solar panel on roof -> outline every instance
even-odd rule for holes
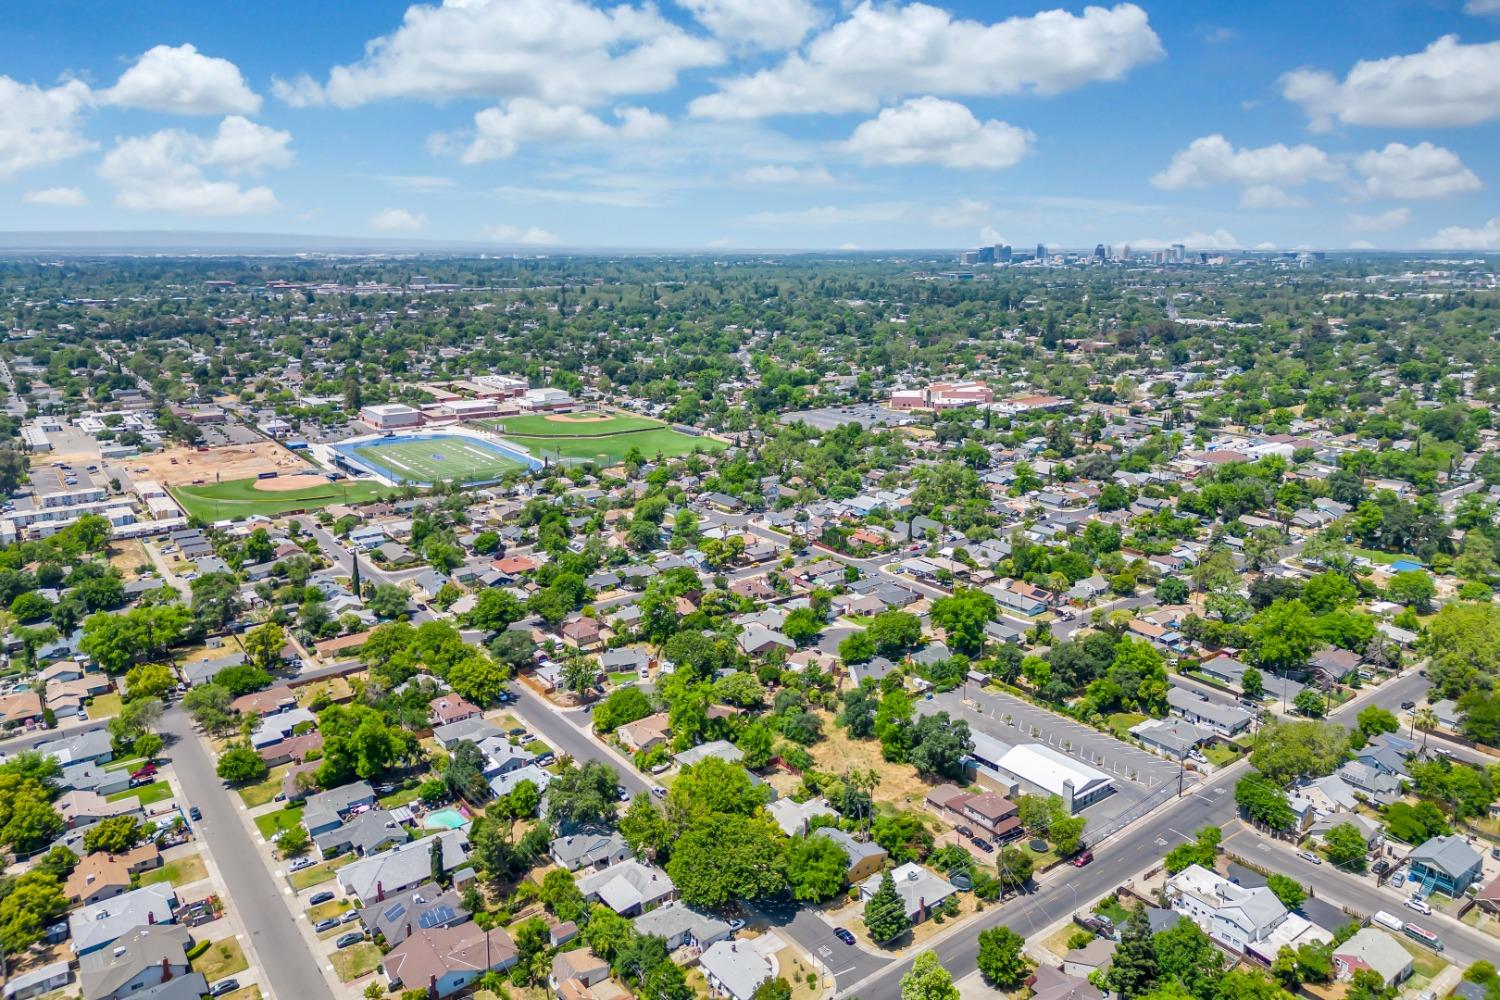
[[[422,913],[418,919],[419,926],[425,929],[439,926],[453,919],[455,912],[451,906],[445,905],[438,905]]]
[[[393,921],[398,919],[405,913],[405,906],[399,902],[390,907],[383,913],[382,918],[385,921]]]

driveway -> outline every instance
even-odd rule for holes
[[[269,994],[278,998],[330,998],[334,995],[287,910],[281,886],[275,882],[261,861],[239,812],[238,798],[224,789],[215,772],[214,764],[181,709],[174,705],[162,717],[161,732],[173,739],[170,750],[174,771],[188,801],[202,810],[203,819],[193,824],[198,835],[210,847],[227,887],[229,900],[248,932],[252,963],[259,966]]]

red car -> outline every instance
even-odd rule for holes
[[[131,773],[131,778],[137,780],[151,778],[157,774],[157,768],[155,764],[151,763],[147,763],[146,765]]]
[[[1094,857],[1091,851],[1086,850],[1075,856],[1071,861],[1071,864],[1076,867],[1084,867],[1093,861]]]

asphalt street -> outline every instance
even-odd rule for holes
[[[214,764],[193,730],[189,718],[175,705],[162,715],[161,732],[173,739],[169,751],[176,775],[187,801],[202,810],[203,819],[193,824],[199,836],[210,846],[226,884],[229,905],[234,907],[250,936],[250,945],[267,989],[266,996],[294,1000],[335,996],[288,913],[281,888],[258,858],[257,849],[238,813],[238,798],[225,791],[215,772]]]
[[[625,767],[597,740],[572,720],[576,718],[583,725],[589,725],[589,716],[583,712],[559,713],[544,703],[542,698],[520,684],[515,684],[511,688],[518,700],[509,707],[537,734],[551,746],[559,757],[567,755],[578,761],[597,760],[613,766],[619,775],[619,783],[627,788],[632,795],[645,791],[651,786],[634,767]]]
[[[872,954],[855,945],[846,945],[834,935],[832,926],[817,912],[787,901],[779,905],[758,907],[768,924],[784,937],[792,940],[821,964],[825,973],[833,975],[836,988],[841,990],[878,971],[890,961],[883,956]]]

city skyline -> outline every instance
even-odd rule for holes
[[[374,242],[416,240],[513,248],[942,249],[985,245],[1225,249],[1500,249],[1500,207],[1492,191],[1500,101],[1500,5],[1491,0],[1315,9],[1285,3],[1206,15],[1180,4],[829,3],[818,0],[681,0],[648,6],[573,0],[473,0],[444,6],[375,2],[352,10],[154,5],[147,14],[76,2],[14,11],[0,47],[0,199],[10,232],[190,231],[331,236]]]

